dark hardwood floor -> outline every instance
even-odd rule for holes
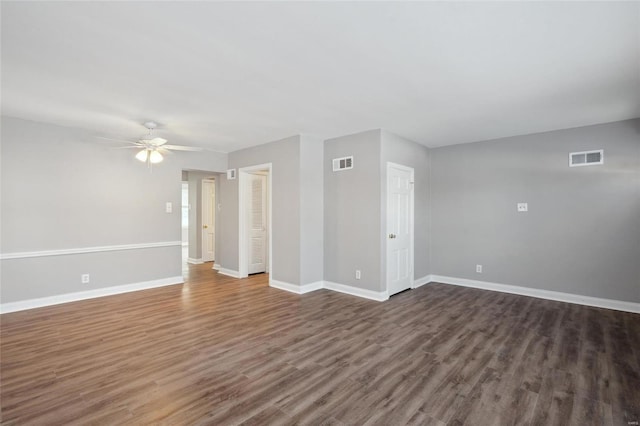
[[[268,287],[265,274],[238,281],[218,274],[207,265],[190,266],[187,284],[1,315],[1,415],[3,424],[217,424],[285,424],[566,425],[628,425],[640,421],[640,315],[440,284],[427,285],[379,303],[324,290],[300,296]]]

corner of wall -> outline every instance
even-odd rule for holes
[[[320,138],[310,135],[300,135],[300,250],[300,284],[305,285],[323,280],[324,274],[324,141]]]
[[[379,292],[382,281],[380,275],[380,212],[381,208],[380,195],[380,182],[381,128],[326,140],[324,144],[324,246],[324,281],[371,291]],[[351,155],[355,158],[353,169],[333,172],[330,167],[332,159]],[[360,270],[363,278],[356,280],[354,270]]]

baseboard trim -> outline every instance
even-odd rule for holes
[[[527,296],[551,300],[636,313],[640,313],[640,303],[621,301],[525,287],[460,278],[437,275],[428,275],[414,281],[412,288],[416,288],[434,282]],[[143,282],[103,288],[14,302],[0,304],[0,314],[8,313],[60,304],[154,288],[184,283],[182,276],[177,276]],[[303,294],[325,288],[329,290],[377,301],[384,301],[389,299],[387,291],[377,292],[328,281],[319,281],[301,286],[271,279],[268,284],[272,287],[297,294]],[[214,270],[217,266],[220,274],[238,278],[238,271],[226,269],[214,264]]]
[[[269,286],[275,288],[289,292],[297,294],[302,294],[302,290],[300,286],[293,284],[277,280],[271,279],[269,279]]]
[[[301,286],[301,294],[303,294],[318,290],[325,288],[324,285],[324,281],[317,281],[312,283],[306,284]]]
[[[221,269],[221,265],[217,263],[214,262],[213,266],[212,267],[213,270],[219,270]]]
[[[187,263],[192,264],[202,264],[205,262],[200,258],[190,258],[190,256],[187,260]]]
[[[270,279],[269,285],[275,288],[297,294],[303,294],[322,289],[326,289],[342,293],[377,301],[386,301],[389,297],[387,291],[377,292],[328,281],[319,281],[301,286],[276,280]]]
[[[436,275],[431,275],[431,281],[436,282],[507,293],[522,295],[544,299],[597,307],[635,313],[640,313],[640,303],[630,302],[586,296],[568,293],[510,285],[467,279]]]
[[[235,278],[240,278],[240,276],[239,271],[232,270],[221,267],[220,266],[217,270],[219,274],[225,275],[228,276]]]
[[[8,253],[0,254],[0,260],[18,259],[27,258],[52,256],[71,255],[102,252],[129,250],[165,247],[182,246],[182,241],[170,241],[168,242],[164,242],[146,243],[119,245],[103,246],[67,249],[21,252]]]
[[[414,289],[422,286],[434,281],[431,274],[422,277],[414,280],[411,288]]]
[[[271,279],[269,281],[269,286],[275,288],[297,294],[303,294],[318,290],[324,288],[324,281],[319,281],[301,286],[277,280]]]
[[[178,284],[184,283],[183,276],[176,276],[161,279],[129,284],[90,290],[59,295],[0,304],[0,313],[4,314],[8,313],[49,306],[78,301],[131,292]]]
[[[390,299],[387,291],[378,292],[359,288],[342,284],[329,281],[324,281],[324,288],[342,293],[377,301],[384,301]]]

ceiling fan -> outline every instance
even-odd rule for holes
[[[131,145],[121,148],[128,148],[141,149],[134,157],[140,161],[146,163],[149,167],[153,164],[159,163],[164,160],[163,154],[166,154],[173,150],[178,151],[204,151],[203,148],[178,145],[167,144],[168,140],[160,137],[153,137],[152,132],[159,125],[155,122],[149,121],[143,124],[148,130],[148,134],[137,141],[129,141],[121,140]],[[114,140],[110,138],[103,138],[105,139]]]

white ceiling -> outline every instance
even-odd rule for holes
[[[103,134],[137,137],[145,133],[140,123],[152,119],[164,125],[159,134],[176,143],[197,145],[227,152],[300,133],[313,134],[328,138],[380,127],[429,146],[448,145],[640,117],[640,2],[606,3],[583,2],[545,3],[528,2],[416,3],[383,2],[331,3],[94,2],[16,3],[2,1],[2,111],[5,115],[88,129]]]

